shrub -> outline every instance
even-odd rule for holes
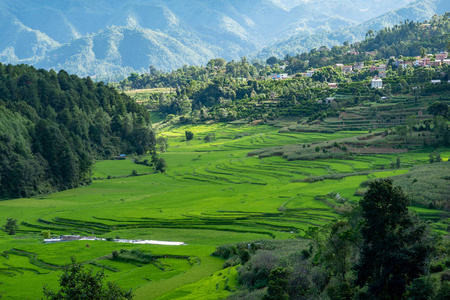
[[[443,272],[440,276],[441,283],[442,282],[450,281],[450,271],[447,271]]]
[[[429,277],[421,277],[413,280],[410,286],[407,287],[407,291],[408,299],[424,300],[431,299],[432,299],[435,292],[434,287],[435,283],[433,279]]]
[[[237,256],[233,256],[231,257],[225,261],[225,262],[222,267],[225,269],[226,268],[236,266],[240,264],[241,262],[241,261]]]
[[[445,282],[443,283],[442,283],[441,287],[437,292],[436,297],[433,299],[438,300],[447,300],[449,299],[450,291],[450,282]]]
[[[18,221],[17,219],[9,218],[8,218],[6,223],[1,229],[7,233],[9,235],[15,235],[18,228],[19,228]]]
[[[441,155],[440,157],[440,153],[436,152],[434,152],[429,155],[429,161],[430,163],[441,162],[442,160]]]
[[[51,231],[49,230],[45,230],[41,232],[41,233],[45,239],[49,239],[51,236]]]
[[[351,286],[348,282],[334,282],[336,283],[329,284],[326,289],[326,292],[330,299],[352,299],[353,296],[355,292],[354,291]]]
[[[219,257],[225,259],[229,259],[231,256],[236,254],[237,252],[237,247],[233,245],[223,245],[216,247],[215,253],[214,251],[212,254],[214,256]]]
[[[286,292],[288,285],[289,272],[285,268],[279,267],[270,272],[269,279],[269,283],[266,296],[263,298],[269,300],[277,300],[290,299]]]
[[[190,131],[185,131],[185,135],[186,141],[189,141],[193,139],[194,135],[195,134]]]
[[[167,165],[165,160],[162,158],[158,158],[157,162],[155,166],[156,171],[158,171],[162,173],[164,173],[166,169]]]
[[[269,275],[272,269],[274,269],[276,265],[278,260],[276,256],[269,251],[262,250],[257,252],[246,265],[239,270],[239,283],[252,289],[257,289],[262,288],[267,286],[269,282]]]
[[[241,261],[242,266],[243,265],[250,260],[250,256],[251,258],[249,251],[245,249],[244,249],[239,252],[239,256]]]
[[[442,272],[445,268],[445,267],[444,263],[440,262],[436,263],[431,263],[430,266],[430,272],[433,273]]]

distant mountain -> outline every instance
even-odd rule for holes
[[[286,54],[293,55],[323,46],[331,47],[346,42],[353,43],[361,40],[365,38],[366,33],[370,30],[376,31],[386,27],[391,27],[405,20],[414,21],[419,21],[430,20],[436,14],[443,14],[450,11],[450,2],[446,0],[419,0],[411,3],[401,8],[394,10],[362,23],[351,27],[334,30],[330,30],[312,34],[307,32],[296,34],[285,40],[277,42],[249,57],[256,57],[262,59],[266,59],[271,56],[284,57]]]
[[[159,69],[168,70],[187,64],[195,65],[204,64],[211,58],[220,57],[230,60],[256,52],[280,39],[332,31],[356,26],[380,15],[409,4],[413,0],[389,0],[379,1],[347,0],[338,1],[330,0],[188,0],[98,0],[94,1],[82,0],[26,0],[16,1],[0,0],[0,61],[6,63],[28,63],[40,68],[64,69],[82,76],[107,76],[113,74],[125,75],[132,71],[145,72],[151,64]]]

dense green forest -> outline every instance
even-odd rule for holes
[[[116,90],[101,83],[94,83],[89,77],[83,79],[65,72],[47,71],[24,65],[13,66],[0,64],[0,199],[32,196],[37,194],[72,188],[89,183],[91,167],[95,159],[110,158],[121,153],[130,154],[142,154],[154,151],[155,138],[149,123],[149,116],[147,111],[124,94],[119,94]]]

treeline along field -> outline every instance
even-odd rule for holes
[[[116,90],[101,83],[94,83],[89,77],[83,79],[65,72],[47,71],[24,65],[13,66],[0,64],[0,199],[24,197],[76,187],[90,182],[90,172],[94,159],[110,158],[121,153],[131,153],[142,154],[154,151],[155,138],[149,123],[149,113],[124,94],[119,94]]]

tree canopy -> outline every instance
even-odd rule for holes
[[[56,293],[47,287],[44,287],[44,294],[46,299],[51,300],[60,300],[64,299],[77,300],[85,299],[96,300],[121,300],[132,299],[133,295],[131,290],[125,290],[120,287],[114,282],[104,282],[106,276],[102,270],[94,274],[92,269],[85,269],[82,263],[77,263],[75,257],[71,257],[71,263],[63,267],[63,272],[60,277],[60,289]]]
[[[371,183],[368,190],[360,203],[363,220],[361,231],[363,242],[360,253],[360,259],[357,265],[357,283],[361,286],[367,285],[370,293],[380,300],[385,297],[400,298],[405,291],[406,287],[414,279],[426,273],[428,269],[428,259],[432,249],[431,245],[426,239],[426,226],[408,212],[409,201],[400,188],[393,186],[391,179],[382,179]]]
[[[150,125],[150,118],[148,112],[125,94],[119,94],[115,89],[101,83],[94,83],[89,77],[83,79],[65,72],[47,71],[24,65],[4,65],[0,63],[0,199],[20,197],[28,197],[38,194],[71,188],[89,183],[91,167],[94,159],[108,158],[123,153],[143,154],[149,151],[155,153],[155,137]]]

